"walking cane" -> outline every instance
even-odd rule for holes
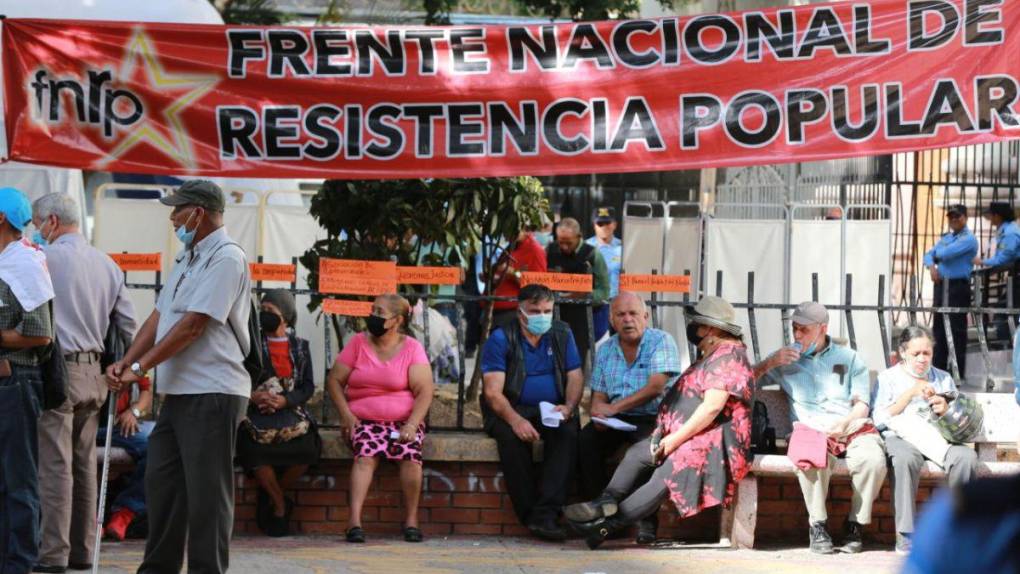
[[[100,561],[100,549],[103,530],[110,461],[110,453],[118,393],[117,391],[113,391],[110,396],[108,404],[108,412],[104,450],[104,460],[100,485],[100,491],[98,503],[94,544],[94,552],[92,570],[92,574],[98,574]]]

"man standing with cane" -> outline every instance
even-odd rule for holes
[[[247,407],[252,382],[242,363],[252,344],[247,330],[251,305],[249,271],[244,251],[228,236],[223,224],[224,196],[219,187],[210,181],[189,180],[160,202],[173,208],[170,218],[185,249],[178,256],[153,313],[146,320],[123,360],[111,366],[106,373],[112,389],[134,382],[150,369],[156,367],[158,391],[166,396],[149,440],[149,455],[145,486],[149,520],[149,535],[140,574],[180,573],[186,547],[189,573],[226,573],[233,520],[233,462],[236,433]]]
[[[38,199],[33,203],[34,242],[44,249],[55,292],[54,307],[55,328],[63,351],[68,374],[67,400],[63,405],[43,413],[39,425],[39,463],[42,512],[40,553],[34,571],[62,573],[67,569],[86,570],[92,567],[97,506],[96,439],[100,410],[108,394],[100,365],[106,334],[112,320],[130,339],[136,330],[133,306],[127,296],[123,274],[108,255],[91,246],[79,230],[79,209],[74,199],[63,193],[51,193]]]

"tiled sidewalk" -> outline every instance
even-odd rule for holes
[[[589,551],[578,539],[559,546],[520,538],[460,537],[432,538],[421,544],[409,544],[393,537],[372,539],[365,545],[348,544],[335,537],[302,537],[281,538],[241,537],[233,541],[230,572],[241,574],[405,573],[409,574],[548,573],[607,574],[668,573],[711,573],[734,574],[743,572],[776,574],[795,573],[897,573],[903,560],[885,548],[856,555],[814,556],[804,548],[789,548],[739,551],[673,546],[638,548],[626,541],[612,542],[595,552]],[[141,541],[104,545],[100,572],[115,574],[134,572],[140,562],[143,548]]]

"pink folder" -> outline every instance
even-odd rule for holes
[[[802,470],[807,470],[813,468],[825,468],[827,464],[827,438],[826,434],[798,422],[794,426],[789,442],[787,455],[796,466]]]

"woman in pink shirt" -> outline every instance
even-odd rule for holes
[[[411,308],[407,300],[397,294],[378,296],[367,320],[367,331],[354,335],[340,354],[327,379],[327,390],[340,415],[342,430],[351,443],[355,458],[350,479],[350,518],[346,538],[348,542],[365,542],[361,519],[363,505],[380,458],[398,461],[406,514],[403,532],[406,542],[420,542],[422,538],[417,519],[422,480],[422,445],[424,437],[424,420],[433,397],[433,383],[430,364],[422,344],[409,335]]]

